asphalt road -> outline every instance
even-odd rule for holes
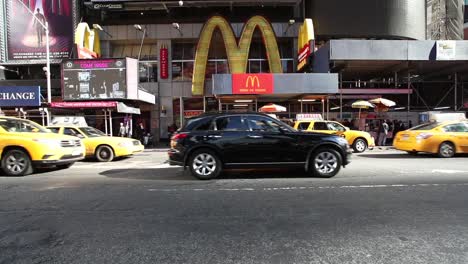
[[[0,263],[250,263],[468,263],[468,156],[441,159],[426,155],[414,157],[395,151],[374,151],[354,156],[351,164],[332,179],[311,178],[301,171],[231,171],[214,181],[199,181],[181,170],[164,164],[165,153],[155,150],[150,150],[131,158],[109,163],[81,162],[66,170],[44,171],[34,175],[18,178],[0,177]]]

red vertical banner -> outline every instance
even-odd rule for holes
[[[160,78],[163,79],[167,79],[168,77],[168,51],[167,47],[163,44],[160,49]]]

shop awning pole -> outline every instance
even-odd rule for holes
[[[183,125],[184,110],[183,99],[182,97],[179,97],[180,118],[180,127],[184,126]]]
[[[458,84],[457,76],[457,72],[455,72],[454,77],[454,111],[457,111],[457,89],[458,91],[457,82]]]
[[[409,125],[410,106],[410,94],[408,91],[407,98],[407,102],[408,100],[407,107],[407,121]],[[407,89],[409,90],[411,87],[411,83],[410,74],[408,71],[407,76]]]
[[[108,125],[107,114],[107,110],[103,110],[104,112],[105,129],[105,134],[108,135]]]
[[[322,117],[325,117],[325,102],[324,98],[321,99],[322,105]]]
[[[342,87],[343,89],[342,80],[342,74],[340,70],[339,77],[339,83],[340,99],[340,120],[343,120],[343,116],[342,107],[343,109],[342,101],[343,97],[342,99]]]
[[[110,136],[113,136],[112,120],[112,117],[111,110],[107,110],[109,111],[109,122],[110,132]]]
[[[206,110],[206,99],[204,95],[203,97],[203,111],[205,114]]]

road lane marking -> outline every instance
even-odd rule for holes
[[[436,183],[432,184],[422,183],[420,184],[399,184],[377,185],[354,185],[332,186],[304,186],[296,187],[298,186],[284,187],[275,187],[253,188],[227,188],[209,189],[197,188],[187,189],[182,188],[178,189],[174,188],[170,189],[148,189],[148,191],[153,192],[176,192],[199,191],[213,192],[220,191],[237,192],[256,191],[284,191],[303,190],[326,189],[343,189],[376,188],[390,188],[413,187],[428,187],[451,186],[468,186],[468,183],[456,183],[452,184]]]
[[[443,173],[450,174],[463,173],[467,173],[468,175],[468,171],[458,170],[450,170],[438,169],[434,169],[430,172],[435,173]]]

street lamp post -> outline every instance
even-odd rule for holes
[[[49,32],[49,28],[48,23],[46,20],[45,23],[44,23],[38,19],[35,15],[23,1],[19,0],[16,1],[20,3],[23,5],[23,6],[33,17],[44,29],[46,34],[46,69],[47,89],[47,103],[50,104],[51,102],[51,88],[50,69],[50,53]]]
[[[140,58],[142,50],[142,45],[143,45],[146,34],[146,25],[143,29],[141,26],[142,25],[135,24],[134,26],[138,31],[142,31],[143,33],[143,34],[140,45],[138,56],[138,60],[140,60]]]

